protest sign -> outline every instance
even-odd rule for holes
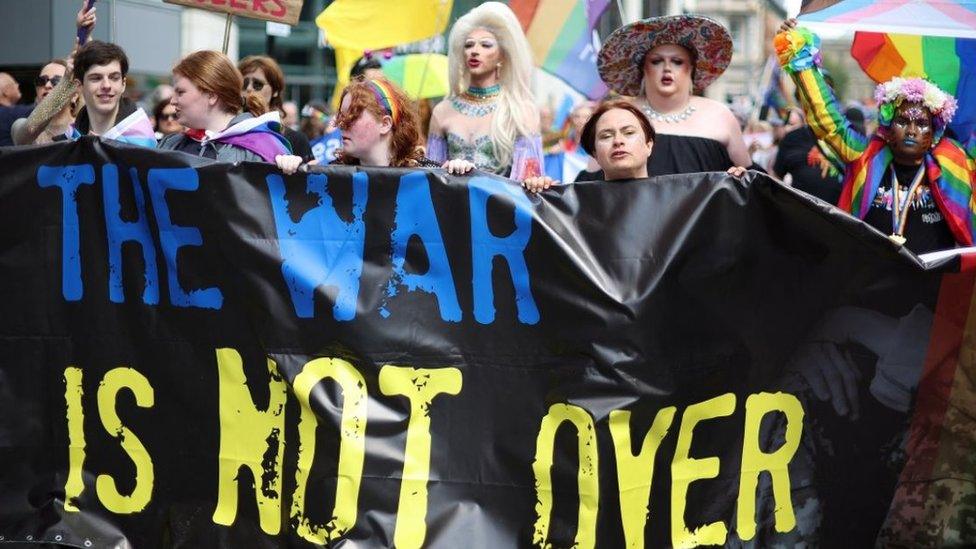
[[[0,151],[4,196],[0,208],[0,445],[4,478],[0,523],[2,540],[64,543],[76,546],[293,547],[307,544],[373,547],[646,547],[756,544],[760,546],[932,546],[976,540],[967,502],[973,492],[974,353],[970,313],[974,283],[969,260],[950,257],[928,266],[865,224],[762,175],[686,174],[646,180],[559,185],[538,197],[496,176],[453,177],[440,170],[338,167],[285,177],[267,164],[224,165],[183,154],[128,147],[85,137],[75,143]]]
[[[237,16],[284,23],[294,26],[298,22],[304,0],[162,0],[167,3],[190,7]]]

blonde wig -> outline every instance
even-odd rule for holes
[[[485,2],[458,19],[450,31],[448,43],[449,51],[449,80],[453,94],[463,93],[470,86],[470,75],[467,69],[464,50],[464,44],[468,36],[477,29],[486,30],[495,36],[501,52],[501,65],[497,71],[501,90],[489,133],[496,159],[503,165],[511,164],[516,137],[537,135],[540,129],[532,126],[526,122],[535,118],[529,115],[535,111],[531,86],[533,63],[530,47],[519,22],[509,7],[499,2]]]

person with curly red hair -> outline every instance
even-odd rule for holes
[[[417,115],[405,93],[392,83],[384,78],[367,79],[359,78],[348,85],[341,96],[339,111],[336,116],[336,124],[342,132],[342,147],[334,164],[399,167],[442,167],[455,174],[464,174],[474,169],[474,164],[464,160],[451,160],[441,164],[427,159],[421,140]]]

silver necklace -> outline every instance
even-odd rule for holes
[[[649,104],[645,104],[641,109],[649,119],[656,122],[673,123],[683,121],[689,118],[696,109],[693,105],[689,104],[686,108],[679,112],[673,113],[661,113],[652,108]]]

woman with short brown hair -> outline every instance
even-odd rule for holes
[[[284,120],[283,99],[285,84],[285,75],[277,62],[270,57],[261,55],[247,56],[239,62],[237,66],[243,77],[242,94],[252,93],[261,96],[270,109],[278,112]],[[311,147],[307,138],[301,132],[282,124],[281,131],[290,144],[294,154],[308,161],[313,158]]]

